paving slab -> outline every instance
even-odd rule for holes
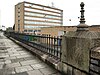
[[[16,56],[13,56],[4,58],[6,60],[12,59],[16,59]]]
[[[12,63],[24,61],[26,60],[23,58],[19,58],[15,59],[11,59],[11,60]]]
[[[15,74],[14,68],[2,68],[4,69],[0,69],[0,75],[6,75]]]
[[[20,54],[18,53],[14,54],[9,55],[11,56],[20,56]]]
[[[28,61],[24,61],[20,62],[22,66],[23,65],[30,65],[42,62],[39,60],[26,60]]]
[[[0,69],[3,69],[3,65],[0,65]]]
[[[10,64],[11,62],[11,60],[5,60],[5,64]]]
[[[31,57],[33,55],[22,55],[18,56],[15,57],[20,58]]]
[[[43,63],[37,63],[39,64],[30,65],[35,69],[39,69],[49,67],[47,64]]]
[[[38,70],[32,70],[34,71],[30,71],[26,72],[29,74],[27,75],[45,75]]]
[[[27,60],[38,59],[34,56],[30,57],[26,57],[23,59]]]
[[[30,66],[22,66],[20,67],[16,67],[15,69],[16,73],[25,72],[26,71],[30,71],[34,69]]]
[[[53,73],[55,74],[50,74],[53,75],[62,75],[59,73]]]
[[[11,74],[12,75],[28,75],[28,73],[26,72],[20,72],[22,73]]]
[[[54,69],[50,67],[47,68],[39,69],[44,75],[48,75],[53,74],[58,72]]]
[[[14,63],[6,64],[6,68],[17,67],[21,66],[22,65],[18,62],[16,63]]]

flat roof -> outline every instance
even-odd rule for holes
[[[100,27],[100,25],[92,25],[89,27]]]
[[[48,6],[40,4],[33,3],[25,1],[23,2],[18,3],[18,4],[23,3],[34,4],[35,5],[44,7],[57,10],[62,11],[64,10],[53,7]]]

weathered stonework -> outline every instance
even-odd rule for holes
[[[89,72],[89,66],[90,54],[90,50],[91,50],[100,46],[100,38],[99,40],[100,36],[100,33],[98,32],[83,31],[78,31],[74,32],[69,32],[62,37],[62,54],[61,58],[62,62],[61,60],[62,64],[68,63],[65,65],[69,64],[79,69],[84,71]],[[68,72],[68,70],[66,66],[62,65],[63,69],[64,68],[62,71],[66,72],[64,73]],[[76,72],[74,73],[79,73],[80,72]],[[70,68],[69,70],[72,71]],[[78,74],[74,74],[76,75]]]

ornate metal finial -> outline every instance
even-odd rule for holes
[[[81,12],[80,10],[81,14],[80,23],[86,24],[85,23],[84,12],[85,12],[84,7],[84,5],[85,5],[82,1],[80,5],[81,7]]]
[[[81,12],[80,10],[81,14],[80,21],[79,20],[80,24],[77,26],[77,30],[88,30],[88,25],[85,24],[84,11],[85,13],[84,6],[85,5],[84,2],[81,2],[80,6],[81,8]]]

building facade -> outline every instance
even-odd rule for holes
[[[91,25],[89,28],[90,31],[100,32],[100,25]]]
[[[23,1],[25,2],[17,3],[19,4],[15,5],[15,32],[26,33],[36,33],[41,32],[41,28],[46,27],[59,26],[63,25],[63,10],[56,8],[48,6],[46,6],[38,4],[27,2]]]
[[[68,32],[69,31],[76,31],[77,30],[77,26],[73,25],[74,26],[57,26],[53,27],[41,28],[41,30],[40,34],[45,34],[53,36],[62,36],[63,34]],[[89,27],[89,31],[100,32],[100,25],[92,25],[90,26]]]
[[[57,26],[53,27],[41,28],[41,30],[40,34],[44,34],[54,36],[61,36],[68,32],[69,31],[76,31],[77,29],[77,27],[75,26]]]

